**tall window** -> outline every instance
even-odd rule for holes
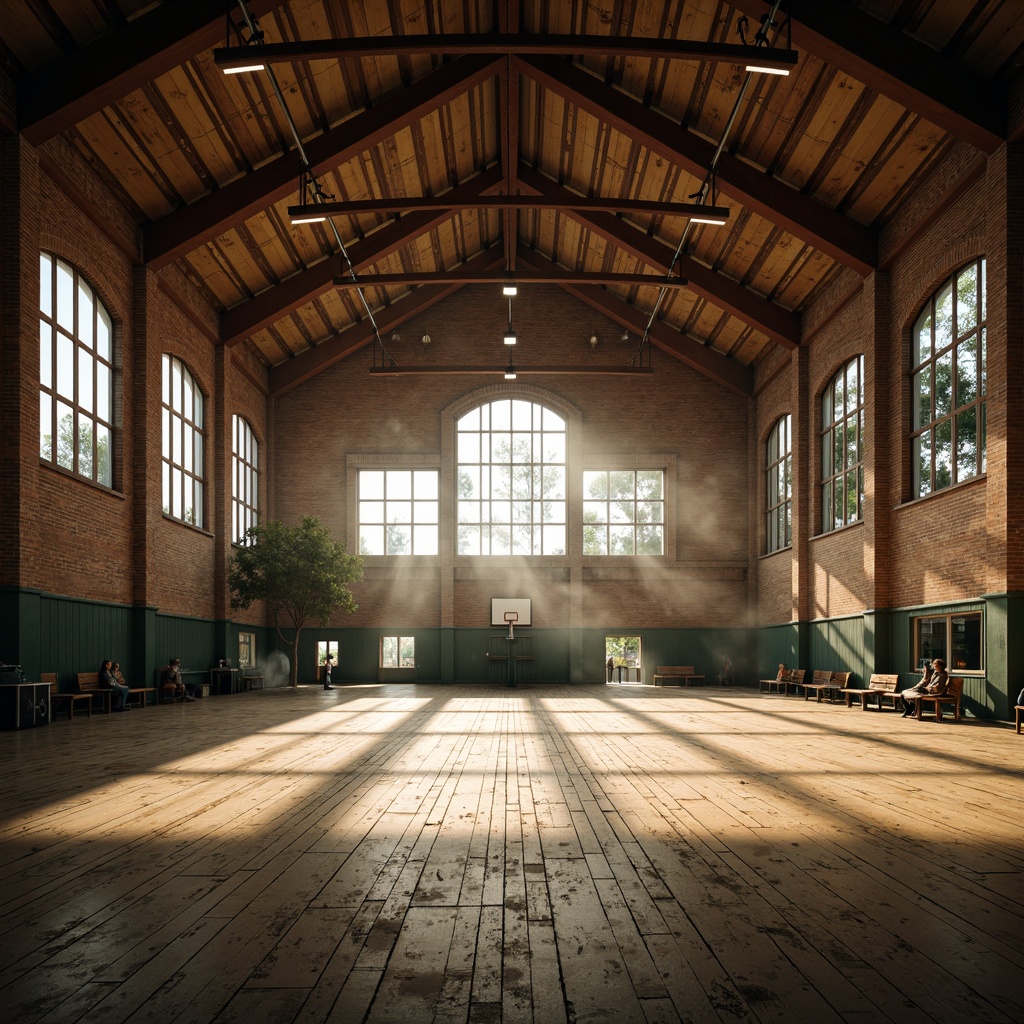
[[[778,420],[768,439],[766,451],[766,552],[770,553],[792,545],[792,465],[791,442],[791,415],[785,415]]]
[[[232,539],[234,543],[244,543],[246,531],[258,524],[258,443],[249,423],[242,417],[233,414],[232,421],[233,449],[232,472]]]
[[[71,265],[46,253],[40,253],[40,458],[107,487],[113,487],[113,391],[114,381],[112,320],[93,290]]]
[[[953,676],[959,671],[980,671],[983,666],[982,633],[981,612],[922,617],[912,621],[915,644],[914,663],[919,666],[923,660],[933,660],[939,658],[946,662],[947,670]]]
[[[986,466],[986,341],[985,260],[980,258],[955,274],[929,300],[914,326],[912,342],[912,413],[911,436],[912,496],[920,497],[984,473]]]
[[[380,667],[401,668],[415,667],[415,639],[411,637],[384,636],[380,638]]]
[[[831,381],[822,398],[821,465],[822,491],[822,530],[827,532],[860,520],[862,513],[863,491],[863,462],[862,441],[864,426],[863,387],[863,356],[857,356],[846,364]]]
[[[583,472],[583,555],[662,555],[664,550],[664,471],[601,470]]]
[[[457,552],[461,555],[563,555],[567,552],[566,527],[566,422],[551,410],[530,401],[502,399],[481,406],[464,415],[457,423]]]
[[[165,354],[162,358],[162,501],[164,514],[201,528],[204,522],[203,508],[204,474],[203,396],[188,370],[178,358]]]
[[[439,516],[438,491],[438,472],[434,470],[365,470],[359,472],[359,549],[361,555],[434,555],[438,554]]]

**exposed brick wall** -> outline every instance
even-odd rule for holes
[[[497,393],[531,397],[537,389],[555,394],[579,412],[579,459],[604,458],[609,466],[630,465],[634,456],[652,453],[671,457],[675,470],[675,516],[666,526],[675,555],[666,580],[655,583],[592,584],[578,551],[536,566],[570,573],[565,584],[545,578],[530,584],[529,593],[544,611],[544,625],[579,624],[597,609],[614,611],[617,621],[663,626],[695,624],[729,625],[746,612],[748,401],[656,350],[652,376],[523,375],[506,391],[499,372],[509,354],[501,342],[508,307],[496,289],[467,288],[401,329],[401,342],[385,341],[398,364],[494,365],[494,376],[407,376],[383,379],[369,376],[370,350],[357,353],[274,401],[276,505],[278,518],[293,523],[304,514],[318,515],[335,537],[354,543],[356,528],[347,498],[346,462],[349,455],[417,455],[439,462],[443,446],[442,412],[461,396],[501,384]],[[622,330],[554,287],[530,286],[513,301],[514,325],[521,339],[513,354],[517,366],[626,364],[635,351],[637,339],[621,342]],[[453,589],[453,625],[479,624],[499,583],[468,584],[446,563],[439,571]],[[371,610],[384,607],[374,592],[387,586],[369,576],[354,588],[361,611],[345,620],[353,625],[372,624]],[[684,571],[700,565],[703,575],[693,579]],[[587,343],[592,331],[601,339],[595,350]],[[424,333],[432,337],[428,347],[419,340]],[[524,566],[514,563],[519,582]],[[598,564],[624,564],[609,558]]]

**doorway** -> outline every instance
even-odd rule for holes
[[[638,684],[643,682],[641,654],[641,636],[605,636],[605,669],[606,683],[623,684]]]

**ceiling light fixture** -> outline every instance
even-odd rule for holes
[[[745,70],[749,73],[757,73],[781,76],[787,76],[791,73],[788,68],[781,68],[753,65],[746,65]]]
[[[421,341],[424,346],[431,344],[431,339],[430,335],[425,333],[422,337]]]
[[[507,346],[514,346],[517,342],[517,337],[512,325],[511,298],[509,302],[508,322],[506,330],[503,337],[503,343]]]
[[[503,287],[503,295],[507,297],[515,297],[517,294],[517,286],[514,278],[511,274],[507,274]]]
[[[262,47],[265,40],[265,34],[259,27],[257,20],[251,16],[243,3],[242,8],[242,14],[245,20],[245,27],[249,32],[248,36],[244,35],[242,23],[235,25],[236,32],[243,45],[242,49],[252,46],[258,48]],[[226,66],[221,69],[225,75],[232,75],[266,70],[266,65],[257,59],[250,63],[244,63],[237,66]],[[226,47],[230,47],[232,22],[229,16],[227,31]]]
[[[267,65],[261,63],[254,63],[254,64],[235,67],[226,67],[222,69],[224,75],[233,75],[251,72],[264,71]]]
[[[589,339],[589,343],[591,348],[596,348],[598,342],[598,338],[596,333],[592,333]]]
[[[300,173],[298,187],[300,202],[298,206],[289,208],[291,222],[293,226],[305,224],[326,222],[328,218],[326,213],[319,209],[325,202],[334,198],[331,194],[327,193],[307,164],[303,163]],[[305,203],[307,194],[312,202]]]

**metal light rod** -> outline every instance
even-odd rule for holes
[[[508,372],[508,367],[491,365],[485,366],[389,365],[371,367],[368,372],[372,375],[381,376],[442,375],[478,375],[499,376]],[[653,374],[653,369],[650,365],[634,366],[627,365],[589,366],[521,366],[516,364],[513,369],[517,377],[531,375],[624,375],[631,376]]]
[[[284,42],[217,48],[213,50],[214,63],[223,70],[253,65],[258,62],[271,63],[322,59],[329,60],[421,54],[446,55],[477,54],[530,54],[591,55],[628,58],[675,59],[757,66],[790,70],[798,63],[797,51],[790,49],[770,49],[758,46],[690,40],[570,34],[538,35],[511,33],[446,33],[360,38],[344,38]]]
[[[640,215],[661,215],[727,222],[730,215],[729,208],[696,203],[684,202],[574,196],[515,195],[489,195],[463,199],[455,203],[444,195],[429,197],[387,197],[362,200],[296,204],[287,208],[293,223],[335,216],[352,216],[382,212],[399,212],[452,209],[550,209]]]
[[[465,271],[456,266],[450,270],[400,273],[394,274],[360,274],[357,279],[347,276],[339,276],[334,279],[335,288],[355,288],[437,285],[504,284],[509,276],[503,271]],[[688,286],[687,279],[680,277],[667,278],[663,275],[651,274],[620,274],[595,272],[549,271],[517,271],[514,276],[517,285],[530,284],[643,286],[655,287],[680,288]]]

